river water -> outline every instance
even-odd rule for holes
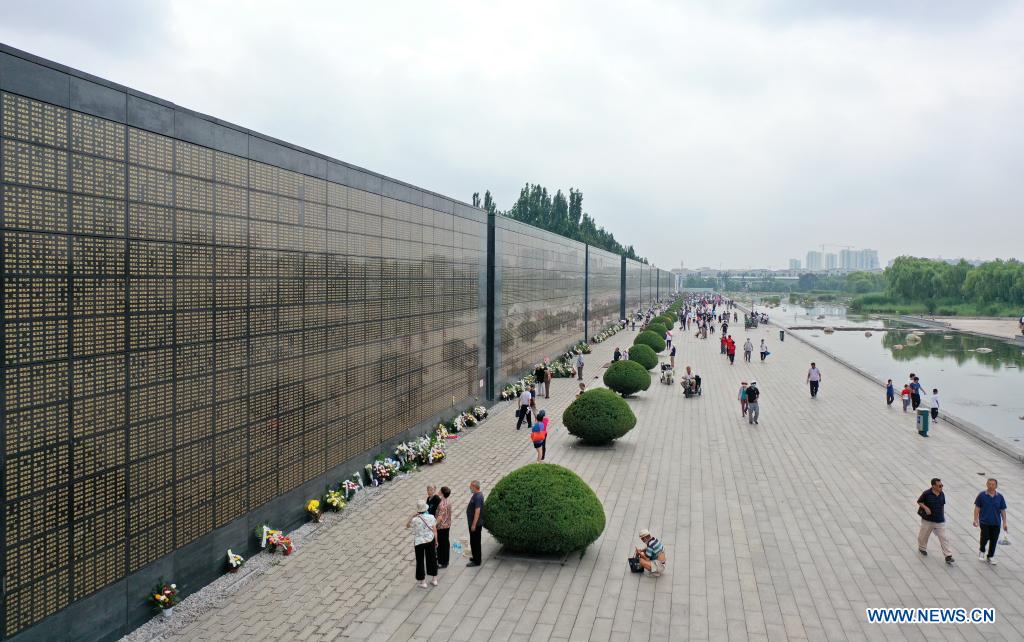
[[[938,388],[943,409],[1000,437],[1024,447],[1024,349],[1006,342],[950,331],[925,333],[919,345],[907,345],[908,326],[897,321],[848,314],[842,306],[822,306],[810,308],[784,304],[768,311],[772,321],[788,328],[804,325],[871,328],[872,336],[866,337],[864,331],[838,331],[828,335],[820,330],[788,330],[883,380],[892,378],[897,391],[897,400],[894,405],[900,405],[898,394],[911,372],[915,373],[927,390]],[[991,352],[977,352],[978,348],[988,348]],[[884,393],[880,391],[879,400],[884,404]]]

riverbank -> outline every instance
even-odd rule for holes
[[[936,301],[931,303],[900,301],[893,300],[883,293],[870,293],[857,296],[849,300],[848,311],[860,314],[884,314],[930,316],[934,315],[953,318],[1004,318],[1011,321],[1019,317],[1020,312],[1016,307],[1006,304],[989,303],[985,304],[960,301]]]
[[[905,320],[912,322],[919,322],[925,325],[939,324],[948,329],[980,336],[1021,342],[1024,338],[1020,332],[1017,320],[1012,318],[972,317],[953,317],[905,316]]]
[[[984,423],[987,418],[972,417],[977,421],[972,421],[950,414],[945,407],[942,412],[942,417],[950,425],[973,438],[995,449],[1019,462],[1024,463],[1024,449],[1006,435],[995,434],[979,425]],[[879,371],[877,367],[869,369],[868,362],[859,364],[853,363],[848,350],[842,355],[820,344],[826,340],[823,338],[813,341],[797,332],[790,332],[791,328],[786,328],[787,339],[795,339],[870,381],[880,387],[884,387],[886,370]],[[941,332],[947,328],[938,322],[921,319],[923,325],[930,326],[932,332]],[[774,319],[771,324],[776,330],[785,328]],[[900,320],[909,323],[914,323],[915,317],[901,317]],[[984,416],[973,407],[968,414]],[[992,337],[1005,342],[1004,337]],[[887,376],[896,376],[896,370]],[[945,397],[945,402],[950,402],[950,397]],[[925,406],[929,400],[925,395]]]

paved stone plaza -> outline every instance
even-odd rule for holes
[[[1017,507],[1024,504],[1024,472],[1018,464],[939,422],[927,441],[918,436],[911,416],[885,406],[883,390],[797,341],[779,342],[775,327],[735,333],[738,340],[767,338],[772,354],[766,362],[729,364],[719,353],[717,336],[703,342],[677,331],[677,369],[692,363],[704,378],[704,397],[685,400],[679,387],[658,384],[629,402],[638,416],[638,427],[611,448],[580,448],[559,423],[560,414],[575,395],[576,381],[555,380],[553,397],[540,403],[554,415],[547,459],[577,471],[602,498],[608,519],[605,533],[581,558],[572,556],[566,565],[496,558],[500,547],[484,532],[484,566],[469,570],[460,559],[441,572],[439,587],[425,590],[414,586],[412,535],[402,527],[428,483],[453,487],[453,542],[466,534],[464,513],[470,479],[481,479],[485,494],[503,474],[535,459],[527,431],[515,432],[512,403],[499,404],[482,426],[450,446],[448,462],[398,480],[354,503],[341,520],[177,634],[189,640],[275,639],[282,640],[640,640],[927,639],[1016,640],[1024,638],[1024,538],[999,550],[998,568],[977,562],[977,531],[971,525],[974,498],[989,475],[997,477],[1010,507],[1011,536],[1017,527]],[[866,606],[996,607],[995,625],[875,625],[865,622]],[[935,539],[928,558],[917,553],[915,501],[933,475],[945,481],[948,528],[958,564],[946,567]],[[658,580],[629,573],[626,560],[640,528],[649,527],[667,546],[668,572]],[[762,390],[760,426],[742,421],[736,396],[740,380],[754,377]],[[598,346],[587,361],[587,385],[596,385],[615,345],[631,344],[633,332],[625,332]],[[810,400],[803,378],[810,360],[817,361],[824,375],[819,399]]]

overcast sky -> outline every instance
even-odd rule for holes
[[[584,190],[584,208],[620,239],[660,266],[779,267],[823,243],[877,248],[883,262],[902,253],[926,256],[1020,257],[1024,225],[1024,3],[1007,0],[821,0],[666,2],[529,1],[499,2],[241,2],[116,0],[91,2],[35,0],[3,3],[0,41],[177,103],[462,200],[490,188],[502,209],[511,205],[524,182]]]

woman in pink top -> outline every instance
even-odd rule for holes
[[[445,486],[441,488],[441,494],[442,498],[437,510],[437,556],[439,568],[445,568],[449,565],[450,550],[451,505],[449,499],[451,491],[449,487]]]

